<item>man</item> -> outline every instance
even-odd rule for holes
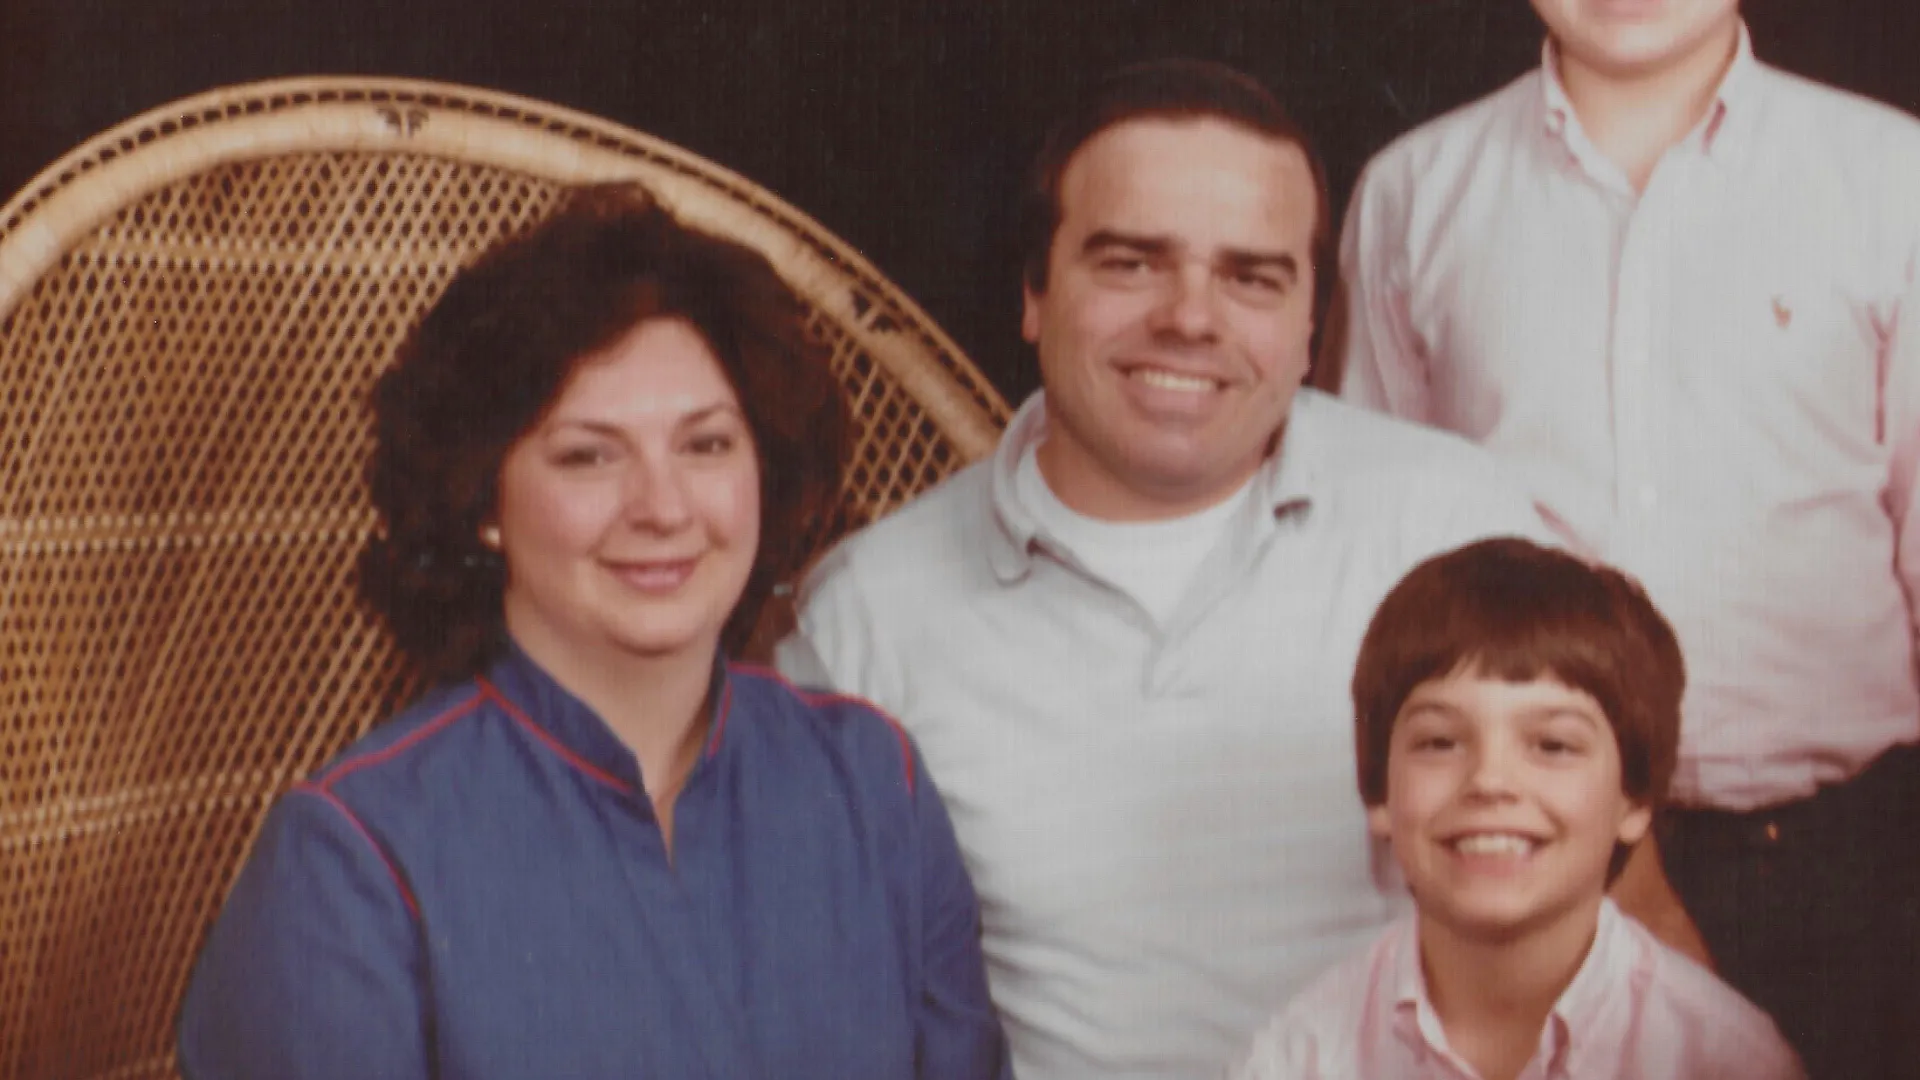
[[[1920,448],[1920,125],[1902,113],[1775,71],[1754,59],[1736,0],[1532,0],[1550,32],[1541,69],[1400,139],[1368,166],[1355,197],[1342,250],[1350,313],[1343,392],[1350,400],[1463,433],[1499,453],[1528,481],[1535,499],[1596,554],[1639,577],[1681,634],[1690,674],[1674,813],[1660,840],[1668,871],[1723,975],[1772,1013],[1817,1076],[1907,1076],[1889,1041],[1913,1023],[1916,792],[1920,792],[1920,689],[1916,689],[1913,617],[1920,562],[1914,479]]]
[[[1261,1017],[1327,964],[1373,934],[1396,910],[1395,893],[1378,880],[1358,798],[1347,683],[1364,625],[1386,590],[1420,558],[1490,533],[1543,534],[1533,506],[1499,479],[1491,459],[1464,443],[1301,392],[1328,227],[1321,171],[1301,134],[1256,82],[1214,65],[1172,61],[1119,72],[1056,127],[1038,158],[1025,208],[1024,335],[1036,347],[1045,389],[1021,408],[994,456],[839,547],[819,566],[802,598],[798,629],[778,653],[784,670],[870,697],[908,725],[945,795],[981,899],[990,983],[1023,1078],[1213,1076],[1242,1051]]]

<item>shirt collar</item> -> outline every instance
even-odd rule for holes
[[[1041,538],[1038,517],[1019,497],[1017,475],[1022,457],[1044,439],[1047,421],[1045,391],[1035,391],[1019,408],[1002,436],[987,466],[990,502],[997,527],[989,531],[987,557],[996,577],[1004,583],[1019,580],[1030,570],[1036,542]],[[1322,470],[1314,449],[1319,440],[1310,431],[1318,423],[1298,406],[1315,392],[1303,389],[1297,395],[1277,451],[1270,454],[1253,480],[1253,501],[1261,510],[1260,517],[1269,523],[1283,511],[1309,504],[1320,485]]]
[[[1552,1013],[1555,1065],[1563,1065],[1569,1075],[1587,1075],[1582,1061],[1617,1047],[1623,1033],[1605,1031],[1600,1028],[1607,1017],[1621,1015],[1621,1010],[1606,1008],[1610,1000],[1628,992],[1632,966],[1631,938],[1621,924],[1624,917],[1610,898],[1602,898],[1594,940],[1574,977],[1555,1004]]]
[[[1743,19],[1739,24],[1735,58],[1723,77],[1707,115],[1689,138],[1698,137],[1704,153],[1736,165],[1751,139],[1759,106],[1761,66],[1754,53],[1748,28]],[[1589,146],[1557,69],[1557,49],[1550,36],[1543,41],[1541,59],[1544,125],[1549,134],[1566,141],[1571,149]]]
[[[636,757],[592,708],[577,698],[509,637],[499,656],[480,679],[481,690],[578,770],[605,784],[634,794],[644,790]],[[724,736],[733,700],[735,675],[723,658],[716,658],[709,693],[712,712],[704,749],[693,769],[698,772],[702,763],[717,756],[727,743]]]
[[[1600,1030],[1599,1026],[1610,1013],[1605,1007],[1610,997],[1626,991],[1631,965],[1627,939],[1622,939],[1621,916],[1612,900],[1603,897],[1595,936],[1577,972],[1551,1008],[1544,1034],[1548,1076],[1585,1076],[1591,1071],[1581,1062],[1605,1051],[1610,1042],[1618,1043],[1619,1034]],[[1438,1054],[1449,1052],[1443,1029],[1430,999],[1420,961],[1417,925],[1417,913],[1398,923],[1390,967],[1397,1028],[1403,1038],[1424,1043],[1427,1051]]]

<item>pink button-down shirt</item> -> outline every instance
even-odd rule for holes
[[[1905,114],[1759,64],[1743,30],[1738,54],[1704,122],[1660,160],[1642,194],[1587,139],[1549,63],[1496,93],[1406,134],[1370,163],[1355,194],[1343,242],[1342,267],[1351,304],[1343,392],[1349,399],[1466,434],[1499,454],[1586,547],[1640,579],[1681,636],[1690,670],[1676,800],[1740,811],[1803,796],[1855,773],[1887,746],[1920,738],[1913,600],[1920,592],[1920,529],[1915,468],[1920,447],[1920,124]]]
[[[1709,972],[1662,945],[1646,929],[1605,900],[1589,954],[1552,1009],[1533,1057],[1520,1073],[1519,1080],[1788,1080],[1804,1075],[1791,1049],[1765,1014]],[[1419,955],[1416,917],[1407,915],[1371,946],[1328,972],[1290,1002],[1256,1037],[1248,1054],[1231,1074],[1233,1080],[1479,1080],[1477,1071],[1450,1048],[1427,992]]]

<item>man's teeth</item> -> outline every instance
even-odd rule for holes
[[[1156,388],[1188,392],[1200,392],[1212,390],[1215,385],[1214,380],[1204,377],[1183,375],[1158,369],[1142,368],[1135,370],[1134,377]]]
[[[1496,834],[1476,834],[1463,837],[1454,842],[1454,847],[1463,854],[1478,855],[1517,856],[1529,853],[1535,845],[1530,839],[1514,834]]]

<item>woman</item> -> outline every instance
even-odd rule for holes
[[[630,187],[584,189],[544,224],[460,274],[376,387],[371,491],[384,528],[362,557],[362,593],[437,687],[277,804],[200,957],[180,1020],[180,1063],[188,1077],[1005,1077],[1003,1038],[985,993],[976,902],[939,797],[905,735],[862,703],[804,696],[771,676],[725,663],[775,584],[800,566],[841,482],[849,420],[822,349],[805,335],[799,304],[758,254],[684,227]]]

